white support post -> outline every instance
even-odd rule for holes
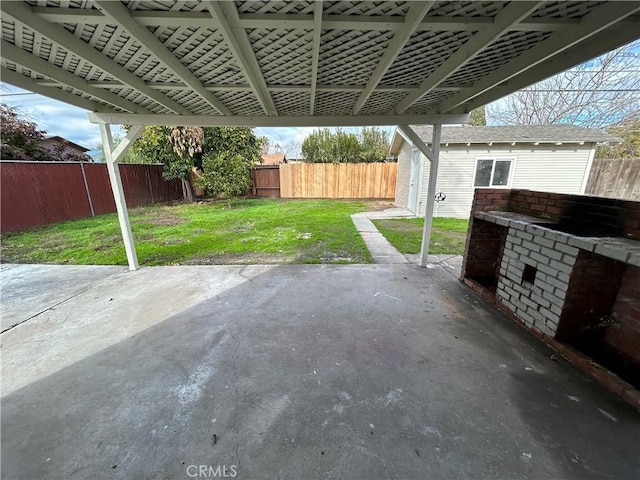
[[[425,213],[425,218],[420,257],[419,265],[423,267],[427,267],[428,259],[429,245],[430,241],[435,201],[437,179],[439,159],[441,132],[441,124],[433,125],[433,135],[431,147],[432,157],[430,160],[430,168],[428,189],[427,196],[427,207]]]
[[[140,134],[144,127],[140,125],[133,126],[125,138],[116,149],[114,147],[110,124],[100,124],[100,128],[104,149],[106,163],[116,206],[122,235],[130,270],[137,270],[139,266],[129,219],[118,163],[128,148]]]

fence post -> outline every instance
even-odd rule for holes
[[[151,199],[151,204],[155,204],[153,189],[153,187],[149,171],[150,167],[149,165],[144,165],[145,171],[145,175],[148,182],[150,191]]]
[[[94,209],[90,192],[88,185],[84,168],[84,164],[82,161],[80,164],[86,193],[91,213],[91,216],[94,217],[95,215]]]

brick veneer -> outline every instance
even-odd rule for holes
[[[569,342],[576,347],[590,336],[616,351],[640,368],[640,269],[637,265],[640,254],[621,249],[619,256],[605,244],[584,237],[619,237],[640,241],[640,202],[524,190],[476,189],[463,262],[461,280],[601,382],[640,409],[640,391],[604,370],[574,348],[563,342]],[[513,214],[541,218],[540,224],[535,218],[522,221],[509,221],[509,218],[524,218]],[[486,278],[493,275],[498,287],[486,284]],[[477,212],[511,212],[507,214],[482,214],[475,218]],[[544,219],[552,221],[554,225],[543,225]]]
[[[640,202],[589,196],[561,194],[516,189],[512,190],[498,189],[476,189],[471,214],[472,220],[475,212],[480,211],[509,211],[549,219],[565,226],[579,230],[588,230],[603,236],[618,236],[640,240]]]
[[[625,273],[615,302],[612,308],[613,323],[605,332],[604,342],[631,360],[640,363],[640,267],[628,265]]]

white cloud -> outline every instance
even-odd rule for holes
[[[80,145],[91,149],[101,142],[99,127],[89,122],[87,115],[87,111],[61,102],[2,83],[1,87],[2,93],[2,101],[10,106],[18,108],[21,112],[27,115],[29,119],[37,123],[40,129],[46,130],[48,136],[61,136]]]

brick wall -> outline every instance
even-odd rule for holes
[[[499,259],[506,235],[506,229],[474,218],[474,213],[478,211],[499,211],[508,209],[510,195],[510,191],[503,189],[476,189],[474,193],[473,207],[472,207],[463,261],[463,269],[461,278],[473,277],[477,278],[497,276],[496,270],[499,265]]]
[[[571,230],[581,233],[589,233],[601,236],[623,236],[640,240],[640,205],[636,202],[606,198],[585,196],[557,194],[544,192],[513,191],[510,201],[510,210],[553,220]]]
[[[522,190],[488,189],[476,189],[474,199],[474,203],[471,213],[471,219],[476,211],[510,211],[552,220],[571,231],[594,234],[601,236],[617,236],[640,240],[640,202],[625,200],[579,195],[558,194],[554,193]]]
[[[580,250],[574,264],[556,337],[561,340],[577,344],[601,340],[605,329],[610,323],[608,319],[617,296],[626,267],[624,263],[588,251]]]
[[[604,338],[605,343],[624,355],[631,360],[640,365],[640,267],[628,265],[622,280],[618,295],[612,309],[613,322],[606,332]]]
[[[555,336],[560,320],[567,290],[568,290],[573,266],[578,255],[578,249],[568,245],[568,237],[549,230],[528,226],[509,227],[501,264],[497,292],[498,300],[526,324],[550,336]]]

